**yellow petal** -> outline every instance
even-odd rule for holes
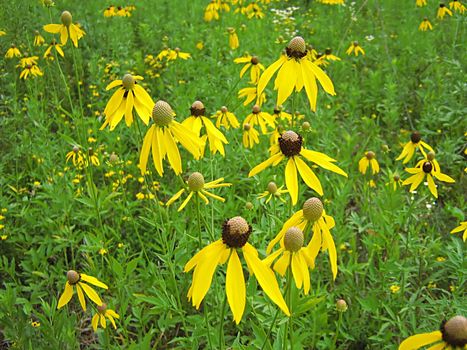
[[[144,88],[142,88],[139,84],[135,84],[133,89],[135,94],[136,99],[138,100],[144,105],[151,109],[153,108],[155,104],[153,100],[149,94],[148,94]]]
[[[332,158],[323,153],[315,151],[307,150],[302,148],[301,152],[299,153],[302,155],[308,160],[314,163],[327,170],[329,170],[343,176],[347,177],[347,174],[340,168],[334,164],[332,162],[336,161]]]
[[[298,254],[294,253],[292,255],[291,268],[293,277],[296,285],[298,289],[301,289],[303,284],[303,277],[299,259]]]
[[[155,126],[154,126],[154,132],[152,138],[152,145],[151,147],[154,165],[159,176],[163,176],[163,171],[164,173],[162,162],[165,156],[164,139],[164,133],[163,129]]]
[[[296,255],[298,255],[297,263],[298,263],[301,270],[301,273],[303,277],[303,281],[304,293],[306,295],[308,294],[311,286],[310,277],[309,271],[308,268],[304,254],[304,250],[303,249],[296,253]]]
[[[287,220],[280,231],[276,236],[268,245],[267,250],[266,248],[266,253],[269,254],[274,246],[283,238],[285,233],[290,227],[294,226],[298,226],[304,219],[303,214],[303,210],[298,211],[292,215],[292,217]]]
[[[231,255],[228,263],[226,277],[226,289],[227,299],[233,314],[236,325],[240,322],[245,308],[246,296],[246,291],[244,277],[242,267],[237,253],[235,249],[232,249]]]
[[[71,300],[73,293],[73,288],[67,281],[65,285],[65,288],[63,293],[59,299],[57,309],[59,309],[63,307],[65,305]]]
[[[285,170],[285,180],[286,186],[289,191],[291,198],[293,206],[297,203],[298,199],[298,190],[297,171],[294,160],[295,157],[291,157],[288,161]]]
[[[298,71],[296,70],[300,68],[295,59],[289,59],[283,64],[278,73],[275,83],[278,89],[277,104],[279,106],[283,105],[283,104],[293,91],[297,78]]]
[[[104,289],[108,289],[108,286],[97,279],[97,278],[84,274],[81,273],[80,276],[83,281],[87,282],[96,286]]]
[[[174,195],[167,201],[166,206],[169,206],[175,202],[185,191],[185,189],[183,188]]]
[[[437,190],[436,185],[434,182],[433,177],[429,174],[427,174],[427,179],[428,187],[430,191],[436,199],[437,197],[438,199],[438,194]]]
[[[444,341],[440,343],[439,343],[428,348],[426,349],[429,350],[436,350],[451,349],[448,347],[446,347],[447,345]]]
[[[398,350],[414,350],[426,345],[430,344],[434,342],[442,340],[442,333],[439,331],[435,331],[433,332],[414,335],[404,340],[400,345]]]
[[[110,83],[109,83],[105,89],[107,91],[117,86],[122,86],[122,80],[116,80],[114,81]]]
[[[263,290],[280,309],[288,316],[290,316],[289,310],[281,293],[275,276],[273,271],[268,267],[258,258],[256,249],[248,243],[242,248],[244,255],[245,259],[247,262],[258,282]]]
[[[97,313],[93,316],[92,321],[92,326],[94,331],[96,332],[98,327],[99,314]]]
[[[248,176],[251,177],[257,174],[262,171],[269,166],[275,162],[279,160],[283,157],[284,157],[281,153],[277,153],[265,161],[261,163],[256,166],[249,172]]]
[[[309,187],[315,191],[320,195],[322,196],[323,194],[323,190],[321,184],[319,180],[315,174],[311,169],[302,159],[298,157],[294,157],[295,163],[297,167],[301,177],[307,185]]]
[[[180,206],[177,211],[179,212],[183,210],[188,203],[192,197],[194,193],[195,192],[190,192],[186,199],[184,200]]]
[[[184,268],[184,273],[188,272],[194,268],[198,263],[205,255],[209,255],[211,251],[216,251],[220,249],[224,244],[221,238],[205,247],[200,251],[193,256],[186,264]]]
[[[65,45],[68,39],[68,31],[66,27],[65,26],[61,26],[63,27],[60,30],[60,35],[61,45]]]
[[[170,132],[170,130],[166,129],[164,135],[165,133],[165,143],[169,162],[173,169],[176,175],[180,174],[182,171],[182,166],[180,154],[178,148],[172,135]]]
[[[114,93],[110,99],[109,100],[104,110],[104,113],[108,118],[112,116],[118,108],[122,102],[125,91],[122,87],[116,91]]]
[[[313,73],[313,72],[308,65],[304,64],[301,65],[302,70],[303,84],[304,82],[305,89],[310,105],[311,110],[316,111],[316,103],[317,99],[318,89],[315,77]]]
[[[177,139],[183,146],[186,149],[197,159],[200,157],[200,146],[201,146],[199,138],[195,133],[181,124],[173,120],[170,125],[170,129],[174,135]]]
[[[59,33],[63,25],[59,24],[46,24],[48,25],[44,25],[43,28],[46,32],[54,34]]]
[[[75,47],[78,47],[78,34],[76,29],[76,25],[72,24],[69,27],[69,32],[70,38],[72,41],[72,42]]]
[[[331,80],[325,72],[320,68],[310,61],[306,59],[302,59],[300,63],[307,65],[309,69],[313,72],[316,77],[325,91],[329,94],[333,96],[336,94],[334,88],[333,84]]]
[[[260,78],[258,82],[257,89],[257,96],[260,96],[264,90],[269,81],[277,70],[287,61],[287,56],[283,55],[281,55],[281,57],[275,62],[268,67],[263,73]]]
[[[144,176],[145,172],[146,174],[147,164],[152,143],[153,135],[155,129],[155,125],[154,125],[150,127],[150,128],[147,132],[143,140],[143,144],[141,150],[138,167],[140,168],[141,172]]]
[[[337,254],[334,241],[332,235],[331,235],[329,230],[325,229],[322,232],[322,238],[328,249],[329,258],[332,272],[334,281],[336,279],[338,267],[337,266]]]
[[[445,174],[443,174],[439,172],[434,172],[433,175],[439,180],[448,183],[454,183],[455,181],[454,179],[449,176]]]
[[[83,292],[80,286],[80,284],[77,284],[76,286],[78,298],[80,303],[83,310],[84,311],[86,311],[86,304]]]
[[[81,286],[85,293],[95,304],[99,306],[102,305],[102,301],[99,296],[94,290],[93,288],[84,283],[79,282],[78,284]]]
[[[134,97],[132,92],[130,91],[127,96],[126,100],[125,113],[125,120],[126,124],[128,127],[131,126],[131,125],[133,121],[133,113],[132,113],[134,105]]]
[[[279,275],[284,276],[285,275],[290,263],[290,252],[288,251],[284,251],[283,255],[278,259],[274,265],[274,269]]]

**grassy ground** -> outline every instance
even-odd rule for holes
[[[438,5],[431,0],[427,7],[417,8],[414,1],[378,0],[347,2],[346,6],[328,6],[312,1],[273,1],[263,7],[264,19],[249,19],[240,14],[222,12],[219,21],[205,22],[202,17],[208,1],[140,1],[130,17],[105,18],[102,11],[111,4],[103,1],[59,1],[49,9],[37,1],[12,1],[2,5],[0,47],[3,55],[13,43],[24,53],[38,56],[43,76],[22,81],[17,58],[0,61],[0,186],[0,286],[0,348],[35,349],[117,348],[134,349],[197,348],[279,349],[394,349],[409,335],[438,329],[441,321],[456,315],[467,315],[465,244],[461,235],[448,233],[466,219],[465,137],[466,125],[465,44],[465,16],[458,13],[441,20],[435,18]],[[317,112],[311,112],[304,91],[287,100],[283,108],[301,112],[312,128],[302,131],[300,122],[293,127],[304,136],[306,147],[330,155],[348,175],[348,179],[322,169],[315,169],[324,187],[323,200],[327,214],[334,216],[337,225],[332,231],[337,249],[339,273],[333,281],[327,252],[320,253],[311,274],[311,291],[308,296],[294,286],[291,290],[293,321],[280,312],[275,319],[277,307],[266,297],[243,264],[247,280],[247,302],[242,322],[235,326],[228,306],[223,314],[226,265],[219,267],[199,311],[185,298],[193,276],[182,271],[185,264],[199,249],[196,205],[192,200],[181,213],[176,213],[180,201],[168,208],[162,205],[183,186],[166,162],[164,176],[159,178],[150,159],[150,174],[143,178],[137,166],[146,126],[138,120],[128,129],[122,121],[114,131],[99,129],[104,120],[103,111],[113,91],[104,90],[107,84],[129,72],[144,76],[143,85],[153,99],[169,101],[180,121],[189,116],[192,101],[202,100],[211,116],[225,104],[242,122],[252,109],[236,97],[239,89],[248,86],[248,75],[239,81],[240,68],[232,60],[246,53],[257,55],[266,67],[274,62],[294,35],[301,35],[321,53],[328,47],[342,59],[324,68],[336,87],[334,98],[319,90]],[[250,179],[247,172],[268,157],[269,136],[261,136],[260,144],[249,150],[242,146],[242,129],[223,130],[229,142],[223,157],[218,154],[195,161],[187,151],[182,151],[184,181],[194,170],[203,173],[207,182],[222,177],[233,186],[212,191],[226,199],[225,203],[214,200],[200,208],[203,246],[220,237],[224,220],[240,214],[254,227],[249,241],[264,258],[266,247],[292,213],[298,211],[307,198],[318,195],[301,181],[298,205],[292,206],[289,197],[267,203],[257,198],[271,180],[284,185],[284,165],[270,168]],[[390,182],[394,173],[408,179],[403,162],[395,160],[415,129],[434,148],[443,173],[455,178],[455,184],[438,183],[439,199],[434,198],[423,183],[414,194],[405,186],[394,191]],[[56,310],[70,268],[95,277],[109,286],[107,291],[96,288],[107,305],[121,316],[116,326],[94,332],[91,326],[92,302],[88,299],[88,311],[83,312],[75,295],[66,307]],[[60,23],[61,11],[68,9],[86,32],[76,50],[67,42],[64,58],[48,60],[41,58],[53,36],[41,28],[47,23]],[[93,149],[101,164],[78,169],[64,158],[74,145]],[[156,56],[166,46],[190,53],[192,57],[151,68],[147,55]],[[368,150],[374,151],[382,171],[373,176],[358,173],[358,162]],[[241,47],[232,51],[228,45],[228,26],[237,29]],[[355,57],[344,54],[351,42],[357,39],[367,55]],[[269,83],[264,109],[272,113],[277,94]],[[433,31],[421,32],[417,27],[426,15],[434,25]],[[47,41],[42,47],[33,46],[34,31],[38,29]],[[348,303],[348,310],[340,315],[334,306],[340,297]],[[285,19],[271,9],[283,10],[294,6],[292,18]],[[283,294],[287,279],[277,276]],[[120,162],[110,162],[111,153],[117,154]],[[408,164],[413,168],[421,153]]]

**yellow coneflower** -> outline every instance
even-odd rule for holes
[[[182,123],[182,125],[195,132],[199,136],[203,127],[205,128],[206,134],[201,137],[202,142],[201,151],[201,155],[203,155],[206,144],[206,141],[209,141],[209,145],[211,153],[215,155],[218,151],[222,156],[225,156],[224,144],[228,144],[227,140],[221,131],[217,129],[210,119],[205,116],[206,111],[204,105],[201,101],[195,101],[192,105],[190,109],[191,115],[186,119]]]
[[[301,37],[297,36],[292,39],[286,48],[286,54],[281,55],[281,57],[264,71],[258,82],[258,90],[257,94],[261,95],[273,75],[278,71],[274,84],[275,88],[278,92],[276,105],[282,105],[292,93],[295,88],[295,92],[300,92],[304,87],[312,110],[315,111],[318,91],[316,80],[318,80],[325,91],[331,95],[335,95],[333,83],[323,70],[317,66],[308,58],[305,40]]]
[[[112,5],[108,7],[104,10],[104,17],[112,17],[116,15],[115,6]]]
[[[289,316],[290,312],[280,291],[279,286],[273,272],[264,262],[259,259],[257,250],[247,242],[252,230],[251,226],[241,217],[237,216],[225,221],[223,225],[222,238],[210,244],[197,253],[184,267],[184,271],[188,272],[194,269],[192,283],[188,292],[188,298],[198,310],[212,282],[213,275],[217,266],[227,262],[226,283],[225,287],[227,298],[234,320],[237,324],[241,322],[246,302],[246,289],[242,265],[237,252],[239,248],[249,268],[250,274],[255,277],[263,290],[284,313]]]
[[[189,177],[187,181],[188,189],[184,188],[179,191],[167,201],[166,206],[169,206],[175,202],[183,193],[188,191],[189,193],[187,197],[180,206],[177,211],[179,212],[183,210],[193,196],[193,195],[197,196],[203,200],[205,204],[209,204],[209,200],[206,196],[213,198],[222,202],[226,200],[221,197],[211,193],[205,190],[212,189],[222,187],[228,187],[232,185],[231,183],[222,183],[224,180],[224,178],[220,178],[216,180],[206,183],[202,174],[198,172],[193,172]]]
[[[177,47],[178,48],[173,49],[167,48],[164,49],[157,55],[156,59],[161,60],[165,58],[168,60],[166,61],[171,61],[175,60],[179,58],[186,60],[191,57],[190,53],[182,52],[181,49]]]
[[[442,322],[439,330],[427,333],[423,333],[411,336],[403,341],[397,350],[416,350],[429,345],[434,344],[428,349],[435,350],[454,350],[458,349],[460,350],[467,349],[467,336],[466,332],[467,328],[467,318],[459,315]]]
[[[87,155],[88,161],[85,165],[90,164],[95,166],[99,166],[100,165],[100,161],[98,156],[96,152],[94,151],[92,147],[89,147],[88,150]]]
[[[467,239],[467,221],[463,221],[465,222],[460,222],[460,224],[459,226],[455,228],[451,231],[449,232],[452,234],[464,231],[463,234],[463,241],[465,242]]]
[[[430,22],[426,16],[419,26],[419,30],[422,31],[433,30],[432,24]]]
[[[240,89],[238,93],[238,98],[240,99],[245,97],[246,98],[243,104],[245,106],[252,102],[256,99],[256,104],[260,106],[262,106],[265,101],[266,103],[266,95],[263,91],[262,93],[258,95],[256,87],[248,87],[246,88]]]
[[[107,285],[103,283],[96,278],[82,273],[79,273],[73,270],[69,270],[67,273],[67,280],[64,291],[60,298],[58,302],[57,309],[59,309],[66,305],[71,299],[73,295],[73,291],[75,286],[77,292],[79,301],[83,310],[86,311],[86,304],[84,296],[85,293],[96,305],[102,305],[102,301],[99,296],[94,289],[84,282],[86,282],[93,285],[104,289],[108,289]]]
[[[403,164],[408,163],[413,156],[416,150],[419,149],[423,156],[426,157],[425,148],[429,151],[433,152],[432,147],[423,141],[420,132],[416,131],[411,134],[410,141],[405,144],[401,153],[395,160],[399,160],[403,159]]]
[[[399,174],[393,174],[391,171],[389,175],[390,180],[387,184],[386,182],[386,186],[390,186],[392,185],[394,191],[398,190],[397,189],[397,188],[401,187],[403,182]]]
[[[200,150],[201,144],[198,135],[188,128],[174,120],[175,113],[167,102],[163,101],[157,101],[152,110],[152,118],[154,123],[147,132],[144,138],[138,166],[142,174],[146,173],[148,159],[151,149],[155,168],[159,175],[163,177],[163,161],[166,157],[176,175],[182,174],[182,166],[180,154],[177,145],[177,141],[193,155],[198,160],[201,155]]]
[[[204,20],[207,22],[209,22],[213,20],[219,20],[219,6],[216,0],[211,0],[211,1],[207,6],[204,13]]]
[[[332,274],[335,280],[338,271],[337,258],[337,253],[334,241],[332,236],[330,230],[335,227],[335,222],[332,216],[326,214],[322,203],[319,198],[313,197],[305,201],[301,210],[292,215],[284,224],[281,230],[276,236],[268,245],[266,252],[270,254],[274,246],[279,242],[281,247],[284,247],[284,240],[286,232],[292,227],[296,227],[305,232],[310,228],[312,232],[312,236],[305,250],[308,264],[311,268],[315,268],[315,260],[320,250],[323,251],[328,250]]]
[[[422,7],[427,5],[427,0],[416,0],[416,6],[418,7]]]
[[[308,257],[306,248],[303,248],[304,236],[302,230],[297,227],[292,226],[284,233],[283,245],[275,252],[270,255],[265,259],[263,261],[269,266],[275,261],[273,266],[274,270],[284,277],[290,265],[294,281],[298,289],[303,287],[305,296],[308,294],[311,286],[310,279]]]
[[[449,4],[450,9],[454,9],[452,10],[457,11],[462,14],[466,11],[466,7],[461,3],[462,2],[458,0],[454,0],[449,3]]]
[[[60,34],[60,40],[62,45],[65,45],[69,36],[75,47],[78,47],[78,42],[86,33],[77,25],[72,23],[72,14],[68,11],[62,11],[61,18],[62,24],[49,24],[44,26],[43,29],[47,32],[54,34]]]
[[[5,58],[11,58],[9,59],[16,57],[21,57],[21,53],[17,47],[13,44],[12,43],[10,47],[7,51],[5,55]]]
[[[260,106],[256,105],[252,107],[252,112],[244,119],[243,125],[248,124],[252,127],[259,125],[260,128],[263,135],[267,134],[268,130],[267,131],[267,127],[275,128],[275,121],[273,117],[268,113],[261,110]]]
[[[51,50],[54,49],[55,49],[58,54],[63,57],[64,57],[64,53],[62,49],[62,45],[61,45],[54,39],[53,39],[50,44],[48,48],[46,50],[43,56],[45,58],[51,56]]]
[[[20,59],[19,62],[17,66],[18,67],[24,68],[29,65],[36,65],[39,58],[38,56],[28,56]]]
[[[448,9],[444,3],[440,3],[439,6],[437,13],[437,18],[440,19],[444,19],[444,18],[446,14],[450,16],[452,16],[452,11]]]
[[[34,46],[41,46],[45,43],[45,39],[41,36],[40,32],[36,30],[35,33],[34,42]]]
[[[237,49],[239,46],[239,39],[237,34],[235,30],[235,28],[231,27],[227,28],[227,29],[229,36],[229,47],[233,50]]]
[[[288,191],[287,189],[283,189],[284,185],[277,187],[276,183],[271,181],[272,182],[269,182],[267,186],[267,190],[257,196],[258,199],[267,198],[264,203],[268,204],[271,199],[276,198],[283,202],[284,203],[286,202],[282,195],[289,192]]]
[[[428,187],[431,192],[435,198],[438,198],[438,194],[434,178],[447,183],[453,183],[456,181],[447,175],[442,173],[439,164],[435,158],[434,152],[430,151],[425,159],[419,161],[414,168],[408,168],[404,169],[409,173],[413,175],[407,179],[403,183],[403,185],[411,185],[410,191],[415,191],[425,178],[426,175]]]
[[[230,12],[230,9],[229,0],[217,0],[217,5],[219,10],[221,11]]]
[[[32,63],[34,64],[27,64],[27,65],[23,67],[23,69],[20,74],[20,79],[26,79],[30,76],[34,77],[39,76],[43,76],[43,72],[40,69],[36,63]]]
[[[360,159],[358,165],[359,170],[362,174],[366,174],[367,168],[371,167],[373,175],[379,172],[380,170],[379,164],[376,159],[375,157],[375,153],[373,151],[369,151],[365,153],[365,156]]]
[[[330,61],[340,61],[341,59],[337,56],[336,56],[332,53],[332,49],[330,48],[326,48],[324,55],[323,54],[322,58],[327,60]]]
[[[106,329],[106,318],[110,320],[111,323],[115,330],[117,328],[116,326],[115,319],[119,319],[120,317],[115,311],[107,308],[107,304],[103,303],[102,304],[97,306],[97,311],[94,315],[91,322],[94,331],[96,332],[99,324],[100,324],[102,328]]]
[[[115,128],[125,115],[125,122],[128,127],[133,123],[133,110],[134,108],[145,125],[148,125],[152,108],[154,104],[153,100],[143,87],[137,82],[144,79],[140,76],[134,76],[130,74],[125,74],[121,80],[116,80],[110,83],[106,88],[107,91],[118,86],[118,88],[109,100],[104,110],[105,120],[100,129],[104,129],[108,124],[111,131]]]
[[[344,0],[320,0],[318,1],[324,4],[331,5],[342,5],[344,4]]]
[[[248,5],[247,5],[245,9],[245,13],[248,19],[254,19],[252,18],[261,19],[265,17],[265,16],[264,12],[263,12],[261,7],[255,2],[253,2]]]
[[[279,139],[279,144],[274,146],[275,150],[270,158],[256,166],[249,172],[248,176],[250,177],[255,175],[262,171],[269,166],[277,166],[283,159],[288,158],[287,164],[285,168],[285,180],[286,186],[289,191],[293,205],[297,204],[299,188],[297,175],[297,171],[307,186],[317,192],[318,194],[323,195],[323,190],[320,181],[311,168],[299,157],[302,156],[309,161],[323,168],[331,171],[343,176],[347,177],[347,174],[340,168],[333,163],[337,161],[323,153],[309,150],[302,147],[303,140],[301,136],[293,131],[289,130],[284,132]]]
[[[353,52],[355,56],[357,56],[361,53],[363,55],[365,55],[365,51],[363,49],[360,45],[358,41],[353,41],[349,47],[346,52],[347,55],[351,55]]]
[[[281,106],[275,106],[273,112],[272,116],[276,122],[282,121],[286,121],[288,125],[289,124],[290,124],[292,120],[292,114],[288,113],[284,111],[283,110]]]
[[[216,121],[216,127],[219,128],[222,126],[227,129],[231,129],[229,127],[238,128],[240,125],[236,117],[232,112],[228,111],[228,109],[226,106],[222,106],[220,110],[219,109],[213,117],[213,118],[217,118]]]
[[[243,134],[242,141],[245,148],[253,148],[255,144],[259,144],[259,132],[253,127],[249,124],[244,122],[243,127]]]
[[[259,62],[259,60],[257,56],[253,56],[247,55],[246,56],[234,59],[234,63],[241,64],[245,64],[245,65],[240,72],[240,78],[242,78],[245,73],[250,69],[250,83],[252,84],[256,84],[259,80],[261,73],[265,69],[263,65]]]

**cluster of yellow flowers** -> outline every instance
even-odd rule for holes
[[[110,5],[103,11],[104,17],[110,18],[108,17],[131,17],[132,13],[136,8],[134,5],[129,5],[124,7],[122,6],[118,6]]]
[[[438,9],[436,13],[436,19],[443,20],[446,16],[453,17],[453,11],[462,14],[466,11],[466,7],[462,3],[460,0],[453,0],[449,2],[449,9],[444,2],[439,3]],[[424,17],[418,28],[420,31],[424,31],[433,30],[433,26],[429,20],[428,17]],[[427,6],[427,0],[416,0],[416,7],[422,7]]]

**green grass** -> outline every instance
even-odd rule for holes
[[[362,1],[342,7],[303,1],[273,2],[265,8],[266,18],[252,21],[239,14],[222,13],[219,22],[204,23],[203,13],[208,1],[139,1],[131,18],[104,18],[103,11],[110,3],[87,1],[58,1],[50,12],[37,1],[12,1],[2,5],[0,47],[2,56],[12,43],[31,55],[37,55],[44,77],[20,81],[17,59],[0,61],[0,208],[4,208],[0,245],[0,348],[29,349],[167,349],[209,349],[208,334],[214,348],[261,349],[277,310],[244,268],[247,280],[247,302],[242,321],[237,327],[227,306],[222,331],[224,345],[219,343],[226,265],[219,267],[200,310],[196,310],[185,298],[193,276],[182,271],[185,264],[199,249],[195,202],[178,214],[176,210],[181,201],[168,208],[160,206],[181,188],[181,182],[165,162],[165,176],[159,179],[150,160],[151,175],[142,179],[137,165],[145,127],[140,121],[128,129],[122,121],[114,131],[99,131],[106,103],[113,91],[105,91],[106,84],[128,72],[145,76],[144,85],[154,100],[168,100],[180,121],[188,117],[191,102],[202,99],[210,116],[224,104],[242,121],[252,110],[236,97],[239,89],[247,86],[247,77],[238,82],[241,67],[232,61],[244,53],[256,54],[266,67],[275,61],[294,33],[302,36],[320,52],[329,46],[342,60],[326,67],[338,94],[331,98],[320,89],[316,114],[310,111],[305,93],[296,94],[295,107],[312,126],[303,135],[307,148],[329,154],[348,175],[348,179],[321,169],[315,170],[323,185],[325,210],[337,220],[332,232],[338,252],[339,274],[333,282],[326,251],[321,253],[311,274],[312,290],[307,297],[293,286],[291,293],[293,308],[293,349],[395,349],[408,335],[436,330],[443,319],[467,314],[465,245],[460,234],[448,233],[466,218],[465,138],[466,124],[465,44],[465,16],[456,13],[442,21],[435,19],[437,4],[430,1],[427,7],[417,8],[414,1]],[[198,162],[185,150],[182,154],[185,180],[194,170],[203,173],[207,181],[222,177],[233,186],[214,191],[226,199],[225,203],[213,201],[207,206],[201,205],[203,246],[220,237],[223,220],[240,214],[254,227],[249,242],[265,257],[266,245],[307,198],[317,195],[300,180],[299,204],[292,208],[289,201],[266,204],[256,198],[271,180],[284,185],[284,165],[270,168],[252,178],[246,177],[251,168],[268,157],[269,136],[262,136],[260,144],[251,150],[243,148],[241,129],[222,130],[229,141],[225,158],[208,154]],[[395,191],[386,184],[394,171],[407,178],[403,164],[395,160],[413,130],[420,130],[424,140],[434,147],[443,172],[457,180],[452,186],[438,182],[439,199],[435,200],[423,183],[413,195],[406,186]],[[62,309],[56,310],[70,268],[97,277],[110,287],[97,292],[120,316],[116,330],[110,327],[94,333],[91,327],[91,301],[84,313],[75,297]],[[68,42],[59,70],[57,62],[42,59],[46,47],[33,47],[34,30],[40,30],[48,44],[53,36],[41,30],[44,24],[59,23],[62,10],[69,10],[87,33],[74,51]],[[188,61],[178,60],[159,70],[160,78],[151,78],[144,60],[148,54],[157,55],[166,45],[192,54]],[[102,165],[79,171],[64,159],[75,143],[96,150]],[[282,349],[289,319],[279,312],[265,349]],[[382,171],[374,177],[360,175],[357,163],[367,150],[375,151]],[[293,20],[275,22],[271,7],[280,9],[297,5]],[[348,57],[344,51],[356,39],[367,52],[364,57]],[[226,27],[236,27],[241,48],[230,51]],[[154,180],[159,182],[155,200],[137,200],[136,193],[146,193]],[[264,110],[272,112],[276,96],[270,81]],[[344,298],[349,306],[339,325],[335,302]],[[418,32],[418,25],[426,15],[435,26],[432,32]],[[110,164],[109,154],[116,153],[122,163]],[[375,189],[366,185],[371,178],[377,183]],[[195,48],[199,40],[205,44],[202,50]],[[392,293],[390,286],[400,286],[398,293]],[[292,97],[283,106],[290,111]],[[246,209],[245,203],[253,202],[253,210]],[[278,277],[283,292],[286,280]],[[275,43],[281,35],[286,42]]]

